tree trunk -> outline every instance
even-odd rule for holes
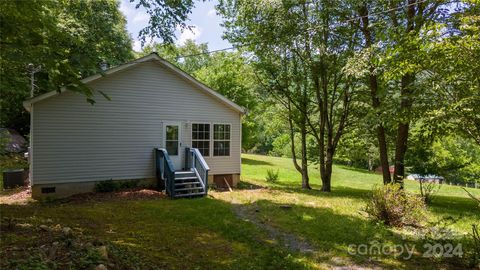
[[[380,163],[381,165],[384,185],[391,182],[391,177],[389,167],[388,154],[388,150],[386,141],[385,130],[384,126],[380,123],[376,129],[377,133],[377,138],[379,150]],[[381,104],[380,100],[378,97],[378,78],[376,74],[374,66],[370,64],[369,72],[370,70],[369,81],[370,94],[372,102],[372,106],[374,110],[378,110]],[[368,10],[366,4],[359,9],[359,15],[362,16],[362,25],[361,29],[365,37],[366,43],[366,48],[371,48],[374,41],[369,27],[369,23]],[[380,113],[377,113],[377,117],[381,119]]]
[[[306,139],[307,135],[306,126],[306,122],[304,117],[302,117],[301,130],[301,144],[302,149],[301,153],[302,157],[302,162],[301,166],[302,166],[301,170],[302,178],[302,188],[305,189],[311,189],[310,185],[309,184],[308,167],[307,152],[307,141]]]
[[[290,106],[289,102],[287,107],[288,111],[288,117],[290,133],[291,143],[291,147],[292,159],[294,166],[298,172],[300,172],[302,176],[302,189],[311,189],[309,184],[308,167],[307,153],[306,140],[307,133],[306,126],[306,121],[304,116],[301,117],[300,125],[301,137],[301,166],[298,164],[296,156],[295,138],[294,125],[292,118],[292,109]]]
[[[324,168],[324,173],[325,174],[321,175],[322,181],[322,191],[327,192],[331,192],[331,180],[333,161],[333,151],[331,147],[327,147],[327,153],[325,157],[326,158]]]
[[[389,165],[388,154],[385,132],[383,125],[379,125],[377,128],[377,137],[379,146],[380,162],[382,168],[383,182],[385,184],[391,183],[391,178]]]
[[[409,120],[406,115],[412,106],[412,101],[410,96],[412,93],[412,85],[414,81],[415,77],[413,74],[407,74],[402,77],[401,84],[401,96],[402,98],[400,106],[401,109],[400,122],[398,125],[397,132],[395,155],[394,181],[403,185],[403,181],[405,177],[405,168],[404,163],[405,155],[407,150],[407,146],[409,133]]]

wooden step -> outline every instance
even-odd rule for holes
[[[200,182],[196,181],[194,182],[183,182],[175,183],[175,186],[188,185],[201,184]]]
[[[176,188],[175,190],[176,194],[178,192],[186,191],[199,190],[203,190],[203,187],[189,187],[187,188]]]
[[[189,193],[177,194],[176,193],[174,197],[176,198],[185,197],[189,197],[204,196],[205,194],[205,192],[199,192],[197,193]]]
[[[196,176],[189,176],[187,177],[175,177],[175,181],[179,180],[178,181],[193,180],[198,180]]]

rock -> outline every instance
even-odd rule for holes
[[[63,229],[62,227],[62,233],[66,236],[70,236],[72,233],[72,229],[68,227],[64,227]]]
[[[50,227],[46,226],[48,225],[43,225],[43,224],[39,226],[40,229],[44,231],[50,231],[51,230]]]
[[[49,248],[48,257],[51,261],[52,260],[55,258],[58,248],[57,246],[53,246]]]
[[[107,259],[108,259],[108,251],[106,246],[101,246],[97,248],[97,249],[100,254],[102,258]]]
[[[107,270],[107,267],[105,265],[101,264],[97,265],[93,270]]]
[[[53,220],[51,219],[47,219],[46,222],[49,223],[53,223]]]

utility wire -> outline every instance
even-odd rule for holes
[[[379,15],[409,7],[415,5],[427,2],[429,0],[421,0],[413,3],[408,4],[399,6],[397,7],[368,14],[367,15],[354,17],[339,23],[347,23],[360,19]],[[210,51],[188,55],[178,56],[177,59],[179,59],[197,56],[209,54],[217,52],[231,50],[236,49],[240,47],[244,47],[249,45],[251,44],[244,44],[246,45],[233,46],[225,48]],[[312,28],[307,28],[306,31],[309,31],[318,29],[321,27],[310,27]]]

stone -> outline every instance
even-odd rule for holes
[[[108,259],[108,251],[106,246],[101,246],[97,248],[97,249],[100,254],[102,258],[107,259]]]
[[[51,230],[50,227],[46,226],[48,225],[43,225],[43,224],[39,226],[40,229],[44,231],[50,231]]]
[[[105,265],[101,264],[97,265],[93,270],[107,270],[107,267]]]
[[[63,227],[62,229],[62,233],[66,236],[70,236],[72,233],[72,229],[68,227]]]

